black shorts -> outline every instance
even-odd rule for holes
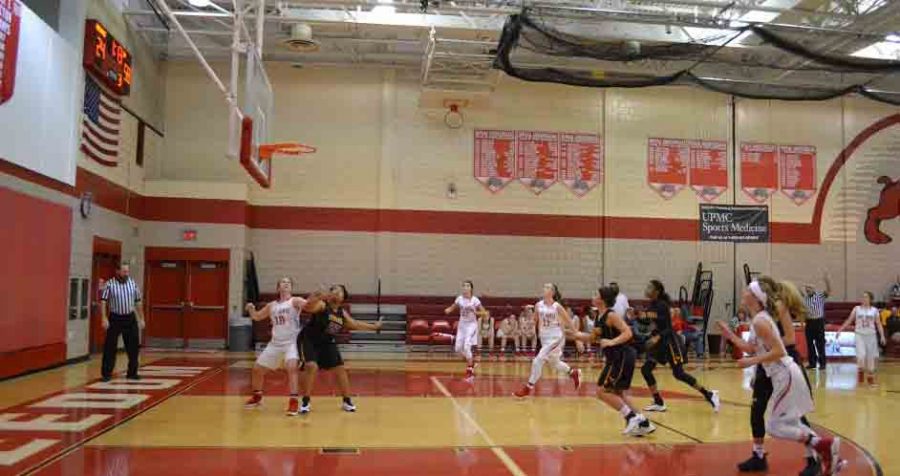
[[[311,362],[315,362],[320,369],[327,370],[344,365],[341,355],[335,342],[329,341],[316,340],[302,334],[300,335],[300,350],[301,363]]]
[[[660,338],[656,345],[648,352],[649,357],[658,363],[664,365],[683,365],[687,363],[686,353],[684,350],[684,342],[682,337],[674,333]]]
[[[597,385],[609,391],[622,391],[630,388],[635,367],[636,355],[636,350],[631,346],[624,345],[604,350],[605,360],[605,365],[598,379]]]

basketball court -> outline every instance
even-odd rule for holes
[[[0,475],[469,475],[556,476],[633,474],[678,476],[797,475],[816,442],[840,437],[841,476],[900,476],[900,137],[900,1],[793,0],[551,0],[0,0],[0,247],[9,266],[0,275]],[[753,449],[750,420],[755,370],[738,365],[756,357],[723,344],[730,332],[768,353],[795,344],[797,364],[779,358],[764,364],[806,367],[815,409],[809,416],[813,432],[793,441],[766,438],[767,472],[738,471]],[[680,369],[657,366],[658,396],[636,369],[629,388],[638,408],[606,406],[596,395],[604,364],[622,363],[633,347],[638,367],[656,355],[655,342],[663,334],[697,383],[685,386]],[[763,312],[798,297],[778,335],[759,335]],[[320,367],[312,393],[291,389],[285,366],[296,344],[301,378]],[[264,347],[287,333],[276,368],[259,385]],[[340,352],[349,372],[350,392],[342,395],[341,371],[329,372],[326,352]],[[125,368],[139,341],[139,379]],[[634,435],[642,410],[656,431]],[[606,320],[622,297],[622,328]],[[496,350],[504,324],[517,343]],[[768,276],[776,282],[769,295],[753,289]],[[622,346],[603,356],[599,338]],[[703,399],[718,391],[720,412]],[[534,376],[533,360],[552,364]],[[116,354],[115,372],[100,363]],[[645,408],[662,398],[668,410]]]
[[[191,474],[202,471],[217,474],[497,474],[532,475],[621,474],[725,475],[738,474],[733,465],[749,453],[749,381],[731,362],[710,362],[690,369],[710,387],[722,389],[723,410],[714,416],[706,403],[690,394],[668,375],[659,379],[671,409],[653,419],[659,430],[640,440],[622,435],[620,416],[600,406],[589,383],[576,392],[567,379],[548,378],[540,383],[536,396],[523,402],[510,397],[529,368],[529,362],[484,362],[474,384],[465,383],[458,366],[443,359],[398,361],[389,355],[348,355],[358,411],[352,415],[341,411],[333,382],[326,376],[313,397],[313,412],[300,417],[284,417],[287,392],[283,379],[272,379],[262,409],[243,410],[252,356],[147,353],[145,376],[157,369],[173,369],[160,374],[184,372],[185,377],[145,377],[145,382],[177,378],[177,385],[159,391],[123,390],[126,395],[145,394],[151,397],[128,410],[80,409],[63,412],[65,420],[85,417],[94,413],[113,416],[92,428],[70,434],[47,450],[12,467],[7,473],[58,474]],[[818,408],[811,418],[817,428],[843,436],[849,465],[842,475],[885,475],[900,470],[900,461],[892,450],[898,367],[894,362],[884,364],[881,389],[857,388],[853,364],[837,364],[813,377]],[[94,384],[95,365],[80,364],[24,378],[4,385],[4,413],[44,413],[38,402],[61,392],[76,393]],[[770,474],[795,474],[800,446],[769,441]],[[597,364],[584,363],[587,381],[593,383],[599,371]],[[650,401],[646,392],[636,392],[641,403]]]

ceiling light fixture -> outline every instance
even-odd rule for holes
[[[199,8],[204,8],[208,7],[212,5],[212,1],[210,0],[188,0],[188,3],[192,6]]]

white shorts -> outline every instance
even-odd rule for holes
[[[773,387],[773,392],[768,404],[767,413],[767,419],[776,420],[789,420],[798,419],[814,410],[814,404],[801,369],[796,363],[792,360],[783,367],[770,375]]]
[[[856,333],[855,338],[856,356],[859,369],[874,373],[879,355],[879,351],[877,334],[864,334]]]
[[[517,337],[517,332],[511,332],[508,336],[502,329],[498,329],[496,335],[497,338],[501,338],[505,337],[508,338],[512,338]]]
[[[561,334],[554,334],[550,335],[541,335],[541,347],[537,356],[539,358],[554,360],[557,360],[561,358],[565,345],[565,337]]]
[[[256,363],[261,366],[273,370],[279,368],[283,361],[295,360],[299,360],[299,354],[296,342],[295,340],[288,343],[281,343],[269,342],[261,354],[257,358]]]
[[[455,341],[455,345],[454,350],[458,353],[462,353],[471,348],[479,344],[478,323],[476,322],[464,322],[460,321],[458,325]]]

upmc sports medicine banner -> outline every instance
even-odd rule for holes
[[[0,0],[0,106],[12,98],[14,91],[20,27],[21,7],[19,0]]]
[[[769,218],[767,206],[713,205],[706,204],[700,204],[700,241],[739,242],[744,243],[769,242]]]

